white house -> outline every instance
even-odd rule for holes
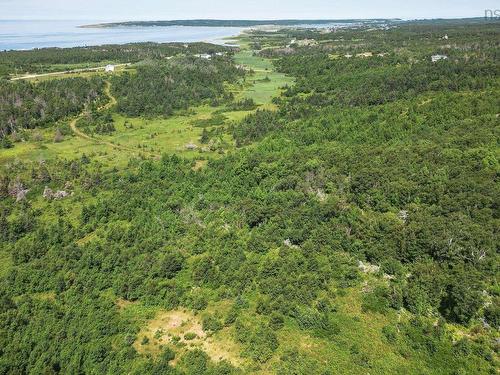
[[[106,65],[105,70],[105,72],[114,72],[115,70],[115,65]]]
[[[445,55],[441,55],[437,54],[439,55],[432,55],[431,58],[432,62],[434,63],[441,60],[447,60],[448,58],[449,57]]]

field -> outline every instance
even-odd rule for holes
[[[192,125],[198,120],[210,119],[216,113],[223,112],[225,119],[223,126],[229,126],[232,122],[240,120],[253,111],[228,111],[224,106],[214,107],[205,104],[183,112],[179,112],[168,118],[130,118],[114,113],[113,117],[115,122],[116,132],[110,135],[91,135],[92,140],[79,136],[70,129],[71,118],[56,125],[63,131],[64,141],[54,143],[54,128],[33,131],[27,138],[32,138],[36,132],[37,141],[20,141],[14,148],[2,151],[0,155],[0,163],[4,164],[18,159],[39,161],[52,159],[56,157],[68,159],[78,158],[84,154],[100,162],[105,166],[122,168],[126,166],[131,157],[158,158],[163,154],[170,154],[174,153],[193,160],[203,160],[220,157],[221,151],[204,150],[199,141],[203,128]],[[245,48],[235,55],[235,62],[254,72],[240,82],[228,85],[227,89],[235,95],[235,101],[247,98],[253,99],[259,108],[273,109],[272,98],[279,95],[281,88],[294,82],[291,78],[276,72],[270,60],[253,56],[253,52]],[[79,76],[105,75],[101,72],[82,72],[38,77],[29,79],[33,81]],[[234,148],[232,139],[225,133],[222,137],[225,153]],[[118,67],[116,74],[134,67]],[[190,149],[189,145],[197,145],[196,150]]]
[[[248,83],[246,89],[240,93],[241,97],[253,99],[256,103],[265,107],[266,108],[272,108],[274,107],[271,102],[272,98],[278,95],[281,88],[287,85],[290,85],[294,82],[284,74],[276,72],[272,63],[270,60],[254,56],[251,50],[244,50],[237,54],[235,59],[236,63],[250,68],[256,73],[248,78]]]

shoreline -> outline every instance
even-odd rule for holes
[[[75,42],[68,40],[67,42],[49,41],[43,44],[39,45],[22,46],[21,43],[12,43],[12,46],[0,46],[0,53],[19,52],[29,52],[37,50],[58,49],[85,48],[97,48],[107,46],[121,46],[129,44],[137,44],[146,43],[165,44],[184,43],[188,44],[199,43],[207,43],[221,46],[234,47],[235,45],[228,44],[226,40],[232,40],[251,29],[249,28],[223,27],[219,27],[220,31],[218,36],[216,31],[212,36],[208,31],[207,35],[200,35],[196,32],[177,35],[174,33],[163,37],[167,40],[161,40],[163,35],[145,35],[144,38],[128,38],[127,34],[123,34],[123,39],[115,41],[105,35],[101,38],[95,38],[104,40],[96,40],[95,42],[83,41],[79,41],[77,37]],[[197,27],[185,27],[188,29]],[[168,36],[170,36],[172,40],[168,40]],[[30,41],[22,44],[30,44]]]
[[[305,25],[319,26],[333,24],[347,24],[370,23],[392,22],[399,21],[396,19],[287,19],[265,20],[229,20],[207,19],[195,19],[191,20],[167,20],[145,21],[104,22],[77,26],[80,28],[104,28],[137,27],[170,27],[175,26],[198,27],[239,27],[243,28],[264,26],[285,27]]]

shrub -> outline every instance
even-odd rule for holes
[[[205,374],[209,361],[208,355],[199,349],[194,349],[196,350],[189,351],[182,357],[181,362],[182,367],[186,369],[186,373],[192,375],[201,375]]]
[[[263,110],[257,110],[257,112],[248,116],[240,123],[231,129],[234,138],[238,147],[240,147],[262,139],[271,132],[280,128],[281,126],[278,120],[280,118],[273,111]]]
[[[38,142],[43,141],[43,137],[41,133],[37,131],[35,132],[34,132],[31,138],[33,142]]]
[[[199,311],[203,310],[208,306],[208,302],[206,297],[203,295],[198,293],[194,293],[186,297],[186,303],[185,301],[186,306]]]
[[[184,256],[178,251],[172,251],[165,254],[161,261],[160,266],[160,272],[161,276],[169,279],[174,278],[176,274],[182,270],[184,263]]]
[[[202,327],[204,331],[209,331],[216,332],[222,329],[223,328],[223,324],[222,323],[218,318],[213,315],[208,315],[203,318],[202,323]]]
[[[393,326],[389,326],[391,325],[383,327],[382,332],[382,333],[386,339],[389,343],[394,344],[397,340],[397,329]]]
[[[484,314],[486,320],[491,326],[497,328],[497,330],[500,326],[500,300],[497,299],[497,300],[490,305],[485,309]]]
[[[278,347],[279,343],[276,334],[268,327],[264,326],[261,324],[255,328],[251,329],[238,322],[236,323],[236,332],[237,338],[244,346],[243,354],[258,362],[263,363],[267,362],[272,356]]]
[[[192,332],[189,332],[185,334],[184,337],[185,340],[190,341],[196,339],[198,337],[197,334],[196,334]]]
[[[363,296],[362,308],[363,312],[375,312],[383,314],[387,312],[389,308],[390,304],[390,296],[389,291],[386,287],[378,286],[371,292],[367,293]]]
[[[1,138],[0,141],[0,148],[7,149],[14,147],[14,146],[12,142],[9,138],[5,136],[6,137]]]
[[[458,323],[466,324],[476,315],[483,304],[483,297],[479,283],[469,275],[463,274],[463,276],[457,279],[448,286],[446,295],[442,300],[440,309],[444,316],[449,319]]]
[[[267,315],[271,313],[272,309],[271,304],[269,299],[264,297],[262,297],[257,300],[256,309],[257,314],[263,315]]]
[[[254,110],[257,106],[257,105],[254,100],[250,98],[246,98],[246,99],[231,103],[228,107],[229,110],[236,111],[249,111]]]
[[[275,331],[282,329],[284,327],[284,323],[285,321],[283,315],[273,312],[275,313],[272,313],[270,318],[269,325],[270,328]]]
[[[309,330],[313,332],[315,336],[319,337],[330,338],[338,334],[340,330],[334,322],[330,318],[329,314],[325,313],[320,313],[315,309],[307,307],[297,307],[293,310],[292,315],[296,320],[300,328],[304,330]]]
[[[233,306],[229,311],[227,315],[226,316],[224,323],[225,326],[228,326],[236,322],[237,319],[239,315],[239,309],[235,308],[235,306]]]
[[[174,360],[175,358],[175,352],[171,349],[167,347],[166,348],[165,347],[160,355],[161,360],[164,361],[168,362]]]
[[[60,129],[58,127],[55,132],[54,138],[54,142],[57,143],[59,143],[63,141],[64,139],[64,137]]]

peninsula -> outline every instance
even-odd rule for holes
[[[299,19],[265,20],[227,20],[205,19],[193,19],[191,20],[169,20],[147,21],[132,21],[108,23],[104,23],[85,25],[79,26],[83,28],[103,28],[126,27],[165,27],[169,26],[214,27],[243,27],[266,26],[289,26],[312,25],[325,25],[341,23],[342,24],[355,24],[378,23],[384,23],[398,21],[393,19],[373,19],[369,20],[353,19],[340,20],[328,19],[319,19],[315,20]]]

